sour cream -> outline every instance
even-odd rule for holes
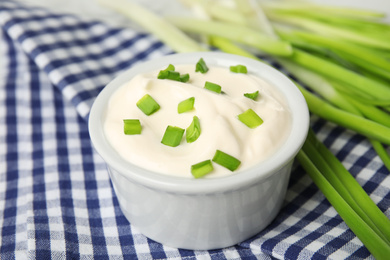
[[[220,150],[240,160],[242,165],[233,173],[220,165],[213,163],[214,171],[207,175],[206,178],[218,177],[237,173],[271,157],[285,141],[291,129],[291,114],[284,97],[276,88],[269,83],[251,74],[249,67],[248,74],[230,72],[229,68],[217,67],[209,67],[209,71],[204,74],[195,71],[195,65],[174,65],[180,74],[190,73],[190,82],[184,83],[166,79],[157,79],[159,70],[138,75],[118,89],[111,97],[107,109],[104,122],[104,132],[108,141],[120,156],[131,163],[158,173],[184,177],[193,178],[190,171],[191,165],[213,158],[216,150]],[[191,123],[195,115],[200,119],[201,133],[198,139],[192,143],[187,143],[184,136],[179,146],[172,147],[162,144],[161,140],[168,125],[180,127],[186,129]],[[137,101],[146,94],[151,95],[161,107],[157,112],[149,116],[145,115],[136,105]],[[263,120],[263,124],[254,129],[249,128],[236,117],[250,108],[255,111]],[[139,119],[142,126],[142,133],[138,135],[124,135],[123,130],[123,119]],[[177,107],[180,102],[191,97],[195,97],[194,109],[181,114],[177,113]],[[218,84],[222,87],[222,95],[203,88],[206,81]],[[259,97],[255,100],[244,97],[243,93],[252,93],[259,90]]]

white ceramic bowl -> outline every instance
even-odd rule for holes
[[[143,63],[133,67],[116,78],[105,87],[94,102],[89,117],[89,132],[94,147],[107,163],[111,179],[123,213],[134,227],[149,238],[169,246],[186,249],[205,250],[221,248],[234,245],[257,234],[273,220],[279,211],[284,199],[294,157],[302,146],[306,136],[309,124],[309,113],[305,100],[294,84],[280,72],[265,64],[245,57],[215,52],[206,52],[202,53],[190,53],[170,55]],[[290,134],[282,147],[270,158],[251,168],[229,176],[218,178],[197,179],[181,178],[150,171],[131,164],[121,158],[106,140],[102,127],[107,104],[110,97],[119,87],[137,74],[159,69],[169,64],[196,64],[200,57],[204,58],[210,66],[228,67],[232,64],[245,64],[249,71],[277,87],[285,96],[292,113],[292,126]]]

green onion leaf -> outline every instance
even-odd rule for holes
[[[199,58],[201,59],[197,62],[195,72],[199,72],[203,74],[207,72],[209,69],[203,59],[204,58]]]
[[[244,93],[244,96],[253,100],[256,100],[259,94],[259,91],[255,91],[257,92],[249,93]]]
[[[191,166],[191,173],[195,178],[199,178],[204,176],[214,170],[211,160],[206,160],[201,162],[200,162]]]
[[[217,84],[210,82],[206,81],[205,84],[204,88],[215,92],[217,93],[221,93],[221,86]]]
[[[173,126],[168,125],[165,132],[163,137],[161,141],[161,143],[168,146],[175,147],[179,145],[180,143],[185,130],[179,127]]]
[[[241,163],[241,161],[232,156],[225,153],[219,150],[217,150],[212,160],[214,162],[232,171],[236,170],[239,166]]]
[[[180,102],[178,105],[178,112],[179,114],[182,113],[192,110],[194,107],[195,98],[194,97],[190,97],[192,98],[189,98]]]
[[[196,115],[195,117],[194,115],[192,123],[190,125],[186,130],[186,139],[187,143],[191,143],[197,140],[199,137],[201,133],[201,131],[199,119]]]
[[[247,70],[246,66],[242,65],[237,65],[235,66],[230,66],[230,71],[236,73],[240,73],[247,74]]]
[[[263,120],[251,109],[249,109],[242,113],[243,114],[238,115],[238,118],[239,120],[250,128],[255,128],[259,126],[263,123]]]
[[[184,83],[189,81],[190,77],[188,73],[185,74],[181,75],[180,76],[180,81]]]
[[[148,94],[146,94],[139,100],[138,100],[136,104],[139,109],[144,113],[147,115],[150,115],[154,113],[160,109],[160,105]]]
[[[141,134],[142,128],[142,127],[139,120],[137,119],[125,119],[123,120],[124,124],[124,134],[127,135],[132,135]]]

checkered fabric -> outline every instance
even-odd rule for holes
[[[117,74],[139,62],[168,54],[172,51],[150,35],[120,28],[112,28],[100,22],[86,21],[74,16],[53,14],[43,9],[23,6],[13,1],[1,0],[0,7],[0,211],[0,259],[228,259],[373,259],[370,253],[346,225],[299,165],[294,167],[284,205],[277,217],[265,230],[250,239],[232,247],[209,251],[193,251],[167,247],[145,237],[127,221],[120,209],[111,185],[104,161],[93,150],[88,134],[87,123],[89,109],[99,91]],[[312,116],[312,125],[317,135],[345,165],[386,215],[390,217],[390,179],[389,174],[365,138]]]

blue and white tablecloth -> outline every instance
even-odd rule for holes
[[[233,247],[209,251],[191,251],[167,247],[145,237],[127,221],[120,209],[109,179],[105,164],[93,149],[88,135],[87,122],[90,107],[100,90],[117,74],[139,62],[164,55],[172,51],[152,36],[127,29],[109,27],[103,23],[86,21],[74,16],[53,14],[43,9],[23,6],[14,1],[0,0],[0,147],[0,259],[198,259],[373,259],[368,251],[346,225],[299,165],[294,167],[284,205],[279,215],[266,229],[254,237]],[[384,213],[390,217],[390,178],[389,174],[365,138],[312,116],[312,124],[318,136],[337,156],[357,179]]]

